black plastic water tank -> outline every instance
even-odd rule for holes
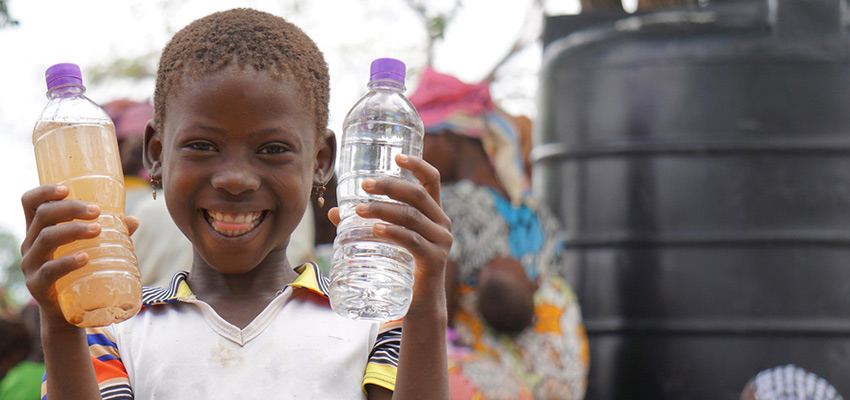
[[[793,363],[826,378],[845,396],[850,396],[850,40],[847,33],[848,8],[844,0],[711,2],[705,6],[653,12],[583,27],[583,15],[548,18],[533,162],[534,190],[560,215],[571,256],[568,274],[580,300],[592,348],[587,399],[736,399],[749,378],[764,368]]]

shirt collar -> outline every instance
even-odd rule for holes
[[[173,277],[168,287],[147,287],[143,288],[142,297],[142,306],[148,306],[165,304],[192,299],[195,297],[186,281],[189,274],[187,271],[179,271]],[[314,262],[307,262],[293,269],[300,275],[294,281],[286,286],[297,288],[303,288],[311,291],[324,297],[328,297],[329,283],[329,279],[321,273],[319,268]]]

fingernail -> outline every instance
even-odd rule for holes
[[[88,224],[87,229],[90,231],[95,231],[99,229],[99,224],[97,223],[90,223],[92,224]]]
[[[383,232],[387,229],[387,225],[383,223],[376,223],[374,226],[374,230],[377,232]]]
[[[80,263],[81,263],[87,260],[88,259],[88,255],[85,253],[79,253],[75,256],[75,260]]]
[[[87,211],[91,213],[94,213],[99,211],[100,210],[98,205],[93,204],[88,204],[87,207]]]
[[[56,186],[55,191],[56,189],[56,193],[61,194],[65,193],[68,191],[68,187],[63,185],[58,185],[60,186]]]
[[[376,180],[372,178],[365,178],[363,182],[363,187],[366,188],[370,189],[375,187],[376,183]]]
[[[397,159],[400,161],[404,162],[408,161],[409,157],[407,155],[403,154],[399,154]]]
[[[369,204],[365,203],[361,203],[356,206],[355,209],[358,212],[364,212],[368,211],[369,207]]]

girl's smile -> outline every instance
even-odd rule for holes
[[[203,209],[202,211],[207,221],[214,230],[226,236],[233,237],[243,235],[251,231],[259,225],[263,220],[265,216],[269,211],[264,211],[248,213],[230,213]]]

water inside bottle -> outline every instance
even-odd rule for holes
[[[372,227],[376,220],[362,218],[356,215],[342,221],[334,246],[334,259],[339,261],[333,267],[330,278],[332,283],[330,289],[335,311],[350,318],[384,321],[401,317],[406,313],[411,301],[414,263],[413,256],[404,248],[372,235]]]
[[[392,123],[385,123],[385,131],[395,132],[387,135],[379,135],[374,132],[375,127],[373,123],[351,124],[346,130],[343,140],[340,157],[340,166],[341,173],[338,180],[338,193],[340,217],[344,219],[353,214],[353,208],[360,203],[374,201],[397,202],[383,195],[371,195],[361,188],[364,179],[394,176],[413,182],[417,181],[410,171],[400,168],[395,161],[395,157],[400,154],[421,154],[422,148],[421,137],[417,141],[416,131],[404,124]]]
[[[140,277],[132,242],[122,218],[124,214],[125,189],[114,131],[111,125],[49,122],[38,122],[34,131],[33,140],[40,182],[66,185],[69,189],[68,199],[76,199],[98,204],[102,213],[95,221],[101,225],[101,232],[96,238],[79,240],[60,246],[54,253],[53,259],[81,251],[88,253],[90,261],[84,266],[69,273],[58,280],[55,285],[59,304],[68,322],[81,327],[103,326],[124,320],[136,314],[140,307],[141,295]]]

